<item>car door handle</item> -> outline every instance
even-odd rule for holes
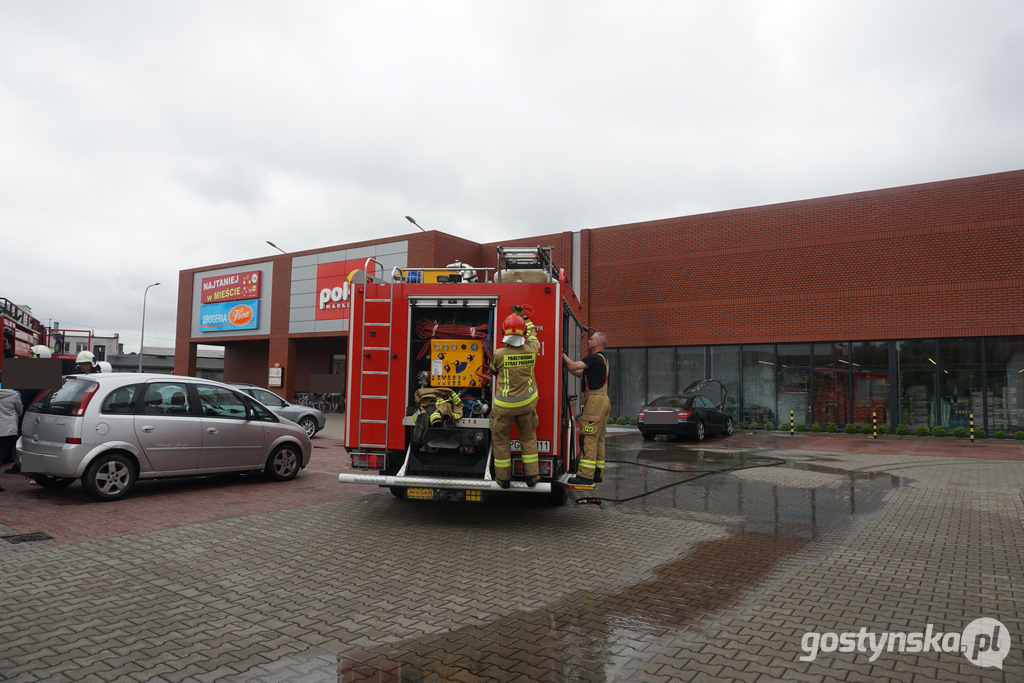
[[[148,433],[154,431],[154,427],[149,425],[141,426],[141,430]]]
[[[211,427],[206,429],[206,433],[214,434],[218,432],[217,428],[213,427]]]

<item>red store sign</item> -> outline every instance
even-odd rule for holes
[[[200,303],[206,304],[249,299],[256,299],[260,298],[262,271],[257,270],[203,278],[201,284]]]
[[[349,315],[349,308],[351,281],[351,275],[354,271],[362,269],[365,263],[365,259],[352,260],[323,264],[319,264],[317,268],[316,304],[315,320],[347,319]]]

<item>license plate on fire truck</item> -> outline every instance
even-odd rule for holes
[[[550,441],[546,440],[539,440],[537,443],[538,449],[538,453],[542,453],[546,454],[551,452]],[[522,452],[520,440],[516,439],[511,439],[511,452],[520,453]]]

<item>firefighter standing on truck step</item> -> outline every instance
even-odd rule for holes
[[[607,361],[601,352],[607,347],[607,336],[601,332],[593,332],[588,343],[590,354],[580,361],[573,361],[567,354],[563,353],[563,363],[572,375],[584,378],[584,408],[582,418],[583,453],[577,469],[577,474],[568,480],[569,485],[590,485],[601,482],[605,463],[605,438],[607,419],[610,413],[610,400],[608,396],[607,385],[609,376]]]
[[[496,481],[503,488],[509,488],[512,468],[510,432],[513,424],[517,425],[526,482],[531,489],[540,480],[536,431],[539,419],[536,409],[539,394],[533,369],[540,346],[534,325],[530,319],[533,309],[528,305],[523,307],[513,306],[513,313],[504,320],[502,327],[504,347],[496,351],[489,366],[495,382],[493,405],[490,421],[490,429],[492,434]]]

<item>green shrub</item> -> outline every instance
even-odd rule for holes
[[[987,434],[985,430],[975,427],[974,432],[974,438],[979,439],[986,438]]]
[[[872,424],[865,424],[861,426],[860,431],[862,434],[869,435],[873,434],[874,429]]]
[[[953,431],[954,437],[959,438],[965,438],[968,433],[967,429],[961,426],[957,426]]]
[[[794,430],[800,432],[804,432],[808,429],[806,424],[804,423],[796,423],[794,426]]]
[[[1024,440],[1024,431],[1016,431],[1014,434],[1014,438],[1017,440]]]
[[[845,432],[848,434],[855,434],[857,431],[857,426],[852,423],[847,423],[845,426]]]
[[[890,426],[887,424],[883,424],[878,426],[877,430],[879,434],[884,435],[888,435],[890,432]]]
[[[638,423],[638,419],[635,417],[631,417],[629,420],[629,424],[632,426],[636,426]]]
[[[895,433],[901,436],[906,435],[908,431],[906,424],[899,424],[896,429]]]
[[[759,424],[756,422],[752,422],[747,425],[747,429],[755,430],[760,428]]]
[[[746,429],[746,427],[745,423],[739,423],[734,426],[738,430],[742,430]]]
[[[931,432],[932,436],[937,437],[946,437],[946,429],[940,426],[935,426]]]
[[[829,433],[835,433],[839,430],[837,423],[832,422],[828,422],[826,428]]]
[[[770,431],[774,429],[774,426],[772,422],[768,421],[769,422],[765,422],[764,427],[763,427],[765,431]]]
[[[928,436],[929,432],[928,428],[922,425],[915,428],[914,432],[914,436],[923,437]]]
[[[616,423],[616,418],[610,417],[607,418],[607,423],[608,425],[612,425]]]
[[[1007,438],[1007,433],[1003,430],[997,430],[995,433],[995,438],[999,439],[1003,439]]]
[[[819,424],[815,423],[811,427],[810,431],[814,433],[819,433],[823,431],[823,427]]]
[[[622,416],[617,419],[616,423],[619,425],[626,425],[629,423],[627,418],[624,416]]]

